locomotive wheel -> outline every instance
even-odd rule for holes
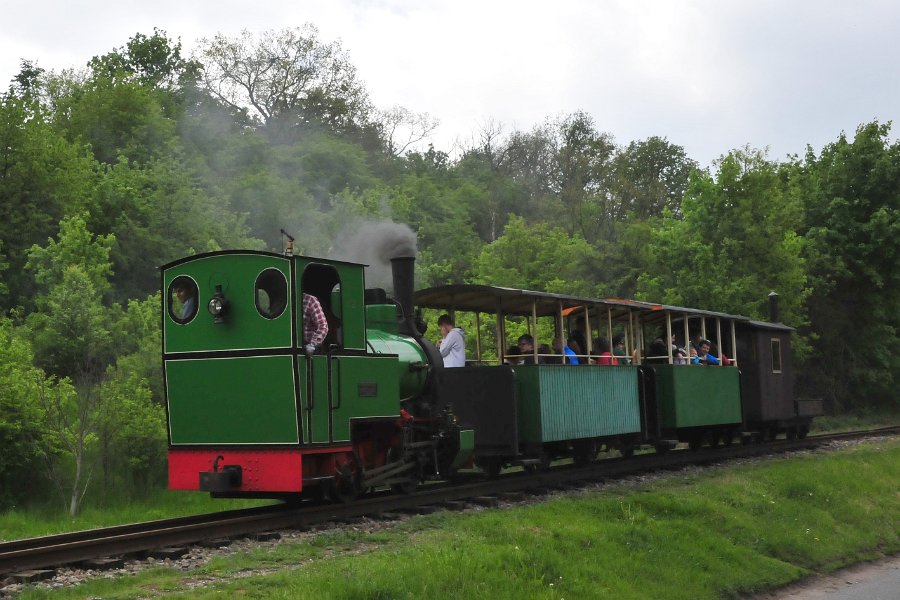
[[[494,479],[498,477],[502,469],[502,460],[498,457],[483,457],[478,462],[478,466],[484,471],[485,475],[488,479]]]
[[[396,483],[391,485],[391,490],[396,493],[400,494],[407,495],[411,494],[415,492],[418,486],[418,482],[414,480],[410,479],[401,483]]]
[[[792,427],[787,430],[786,435],[786,439],[792,441],[797,439],[799,434],[797,429],[796,427]]]
[[[597,445],[592,441],[585,442],[576,444],[574,448],[573,457],[574,464],[578,466],[585,466],[591,463],[596,458],[597,452]]]
[[[633,456],[635,451],[635,447],[629,444],[621,446],[619,450],[622,457],[628,458]]]
[[[346,464],[341,473],[339,473],[329,485],[328,490],[329,495],[333,501],[346,504],[354,501],[359,495],[359,489],[356,473],[349,468]]]
[[[798,431],[798,436],[801,440],[806,438],[809,431],[808,427],[806,426],[801,426]]]
[[[551,462],[550,456],[544,451],[541,451],[538,457],[539,462],[535,464],[529,464],[524,466],[524,471],[531,473],[548,470],[550,466]]]
[[[688,443],[690,450],[695,451],[699,450],[703,446],[704,440],[704,436],[700,434],[696,434],[691,436]]]

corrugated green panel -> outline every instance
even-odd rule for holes
[[[178,276],[185,275],[194,280],[199,288],[198,311],[193,320],[185,324],[176,323],[170,316],[166,304],[164,323],[164,352],[212,351],[291,347],[291,311],[289,305],[279,317],[271,320],[261,316],[256,306],[256,279],[265,269],[274,268],[282,272],[287,280],[287,290],[291,289],[289,259],[275,256],[247,254],[225,254],[202,257],[168,268],[164,273],[164,297],[168,292],[170,283]],[[216,285],[221,285],[223,294],[229,302],[229,309],[224,323],[216,324],[206,307],[216,290]]]
[[[174,360],[166,361],[166,383],[171,439],[173,444],[270,444],[299,443],[292,360],[289,356],[262,357]]]
[[[655,367],[657,375],[657,392],[662,410],[663,428],[679,428],[741,423],[742,419],[740,391],[740,375],[738,369],[728,367],[684,366],[663,365]]]
[[[612,436],[640,432],[640,410],[638,392],[638,373],[635,367],[611,367],[542,365],[515,369],[519,387],[520,441],[526,443],[539,443],[575,439]]]

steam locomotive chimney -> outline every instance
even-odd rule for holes
[[[391,258],[394,293],[394,297],[400,306],[403,315],[400,328],[401,332],[410,335],[416,334],[413,318],[414,270],[415,256],[400,257]]]
[[[775,292],[773,291],[768,294],[769,321],[775,323],[779,322],[778,297],[780,296]]]

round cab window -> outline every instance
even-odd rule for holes
[[[198,308],[198,288],[196,282],[188,276],[180,276],[175,278],[169,286],[168,295],[168,308],[170,316],[174,321],[181,324],[185,324],[189,322],[196,316]]]
[[[271,268],[262,272],[258,277],[256,283],[256,307],[262,317],[269,319],[274,319],[278,317],[284,312],[287,305],[287,282],[283,273],[277,269]]]

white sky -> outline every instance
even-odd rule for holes
[[[436,148],[451,152],[455,140],[469,141],[486,122],[501,123],[505,131],[528,130],[548,118],[582,109],[592,115],[599,130],[611,133],[620,145],[657,134],[682,147],[703,166],[727,151],[746,145],[769,149],[773,160],[836,140],[842,130],[852,135],[858,125],[875,119],[885,122],[900,117],[900,2],[884,0],[746,0],[742,1],[586,0],[455,1],[401,0],[307,0],[255,2],[192,0],[65,0],[4,1],[0,26],[0,91],[5,90],[24,57],[49,70],[83,66],[91,57],[123,46],[135,33],[152,34],[154,26],[181,40],[189,55],[197,39],[208,36],[316,24],[324,41],[341,39],[376,105],[385,108],[395,104],[435,116],[442,122],[434,138]]]

